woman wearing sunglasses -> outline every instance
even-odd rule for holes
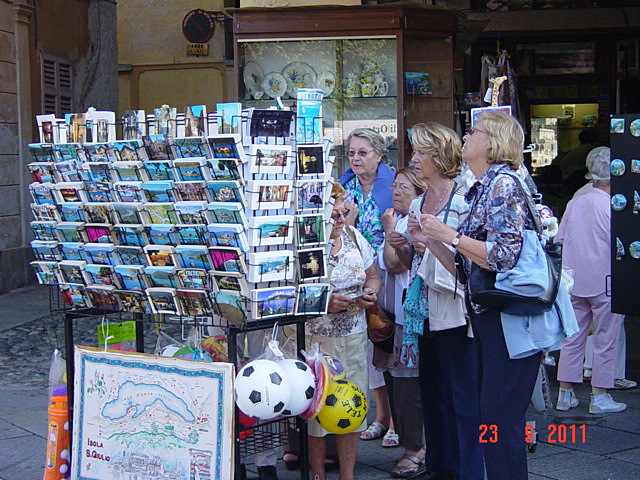
[[[409,218],[409,232],[422,231],[428,238],[427,246],[451,273],[455,273],[454,252],[448,247],[452,247],[464,257],[464,269],[468,275],[472,262],[483,268],[498,272],[504,272],[514,267],[518,259],[523,243],[525,229],[534,229],[534,223],[528,211],[525,195],[512,175],[523,163],[524,132],[518,121],[510,115],[500,112],[486,112],[481,115],[476,124],[463,139],[462,159],[466,162],[477,180],[465,197],[470,206],[469,214],[457,229],[445,224],[433,214],[421,214],[419,226],[417,218]],[[511,359],[507,348],[500,311],[470,302],[469,312],[479,354],[480,430],[476,437],[482,443],[488,480],[528,480],[525,436],[525,415],[537,377],[541,356],[539,352],[523,358]]]
[[[374,253],[372,248],[363,236],[354,228],[346,225],[345,218],[350,214],[344,203],[346,192],[338,183],[334,183],[331,194],[334,201],[332,215],[333,225],[330,237],[333,241],[329,261],[331,271],[330,280],[332,287],[328,308],[328,314],[308,320],[306,341],[311,344],[318,342],[320,350],[340,360],[343,365],[347,379],[357,384],[365,392],[368,384],[367,356],[367,328],[365,311],[376,303],[381,284],[374,262]],[[353,480],[355,462],[359,434],[366,429],[366,421],[353,432],[336,436],[340,475],[341,480]],[[308,422],[309,442],[309,455],[314,480],[326,480],[325,466],[326,436],[329,432],[323,429],[317,421]]]
[[[384,138],[377,132],[369,128],[359,128],[351,132],[346,141],[347,154],[350,166],[340,178],[340,183],[346,191],[345,203],[350,212],[346,222],[356,228],[372,246],[376,256],[384,239],[384,229],[381,219],[383,213],[393,206],[390,186],[394,180],[395,174],[384,161],[388,154]],[[370,343],[368,347],[369,363],[369,387],[374,393],[376,404],[376,418],[361,436],[361,440],[373,440],[383,436],[382,447],[398,447],[398,437],[394,430],[384,379],[381,373],[375,370],[372,365],[373,347]]]

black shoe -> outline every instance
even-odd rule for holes
[[[275,466],[258,466],[257,468],[258,472],[258,476],[259,480],[278,480],[277,472]]]

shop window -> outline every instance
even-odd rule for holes
[[[72,68],[71,64],[63,59],[47,55],[43,55],[41,64],[42,68],[42,109],[44,114],[54,114],[58,117],[64,116],[63,114],[72,112]]]

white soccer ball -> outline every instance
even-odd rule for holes
[[[249,362],[238,372],[235,382],[235,389],[236,403],[239,409],[249,416],[267,421],[278,416],[286,409],[291,396],[291,381],[283,368],[276,361],[262,359]]]
[[[315,377],[311,368],[303,361],[296,359],[287,359],[277,362],[285,371],[291,382],[291,392],[290,399],[285,410],[281,414],[288,416],[295,416],[301,414],[309,408],[312,402],[315,392]]]

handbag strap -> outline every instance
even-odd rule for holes
[[[524,188],[522,184],[522,179],[517,175],[512,174],[509,172],[504,172],[504,174],[508,175],[515,179],[518,186],[525,199],[526,203],[534,224],[535,229],[538,235],[542,235],[542,228],[540,222],[539,215],[537,215],[537,209],[534,204],[533,200],[531,196]]]
[[[453,198],[457,189],[457,185],[454,180],[454,183],[447,203],[445,207],[445,215],[443,221],[446,224],[448,218],[451,205],[452,201]]]

